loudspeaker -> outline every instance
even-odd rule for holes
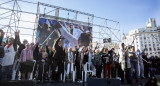
[[[120,80],[118,79],[107,79],[93,78],[88,78],[87,81],[87,86],[120,86],[121,84]]]
[[[12,80],[10,81],[1,81],[0,86],[34,86],[35,84],[35,82],[30,80]]]

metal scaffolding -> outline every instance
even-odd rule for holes
[[[49,18],[55,19],[59,21],[65,21],[87,26],[91,26],[93,29],[92,33],[93,37],[93,42],[97,41],[100,43],[98,44],[103,44],[103,39],[108,38],[112,38],[112,42],[114,43],[116,42],[120,42],[120,23],[116,21],[100,17],[98,17],[93,14],[83,12],[66,8],[61,7],[44,3],[38,2],[37,3],[28,1],[20,0],[11,0],[6,2],[0,3],[0,9],[5,11],[2,13],[0,13],[0,20],[8,20],[8,23],[3,24],[5,23],[0,22],[0,29],[6,30],[5,31],[7,36],[8,35],[13,35],[15,31],[20,30],[29,30],[34,32],[27,34],[23,33],[20,35],[27,35],[32,37],[32,42],[34,42],[35,35],[38,24],[38,20],[40,17]],[[35,6],[36,11],[30,11],[22,10],[20,4],[18,3],[24,3]],[[21,19],[21,16],[24,14],[34,15],[35,19],[34,21],[30,21]],[[22,22],[24,26],[27,23],[32,23],[33,25],[33,27],[20,26],[20,25]],[[12,8],[6,7],[2,6],[6,4],[7,4],[9,3],[13,5]],[[52,15],[56,14],[55,15],[55,16]],[[36,8],[37,6],[37,10]],[[3,16],[4,15],[6,16]]]

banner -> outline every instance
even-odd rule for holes
[[[84,46],[88,46],[89,44],[92,40],[92,27],[82,25],[78,24],[71,23],[59,21],[54,20],[50,19],[40,18],[39,20],[38,29],[37,27],[37,32],[36,36],[40,38],[40,43],[42,44],[53,31],[53,34],[48,38],[50,39],[49,46],[53,46],[53,45],[55,41],[59,37],[58,32],[60,32],[63,38],[62,40],[63,40],[64,47],[68,48],[70,47],[74,48],[75,46],[79,47]]]

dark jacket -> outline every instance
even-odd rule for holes
[[[1,58],[5,57],[4,56],[4,48],[1,44],[2,44],[3,36],[0,36],[0,59]],[[1,34],[2,34],[2,33],[1,32]]]
[[[38,61],[36,60],[38,60],[39,49],[38,45],[37,45],[34,50],[33,52],[33,56],[34,60]]]
[[[2,46],[0,46],[0,58],[3,58],[4,56],[4,47]]]
[[[17,43],[19,47],[18,49],[18,53],[21,54],[22,50],[25,49],[25,45],[20,42],[20,40],[19,36],[15,36],[17,37]]]
[[[104,64],[111,64],[112,62],[112,57],[108,52],[107,54],[103,53],[102,56],[103,65]]]
[[[94,56],[94,60],[93,64],[96,65],[100,66],[101,64],[102,66],[102,55],[100,54],[95,54]]]
[[[75,65],[79,65],[80,63],[80,56],[77,48],[76,51],[76,56],[75,61]]]
[[[54,59],[59,60],[60,60],[64,61],[65,55],[65,51],[63,47],[58,45],[59,40],[60,42],[60,37],[56,42],[55,47],[55,54]]]

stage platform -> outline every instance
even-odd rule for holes
[[[53,82],[53,83],[43,83],[43,84],[35,84],[35,86],[83,86],[83,83],[77,83],[77,82],[73,83],[73,82]],[[146,83],[149,81],[149,78],[141,79],[142,84],[140,82],[137,84],[137,83],[135,83],[135,79],[132,84],[127,84],[127,83],[121,83],[121,86],[139,86],[140,85],[140,86],[145,86]],[[84,86],[87,86],[87,83],[84,84]],[[141,85],[140,84],[141,84]],[[106,86],[107,86],[107,85]]]
[[[70,82],[54,82],[50,83],[52,82],[39,83],[34,81],[28,80],[21,80],[19,81],[2,81],[2,84],[1,82],[0,86],[87,86],[87,83],[82,84],[84,83],[82,83],[74,82],[76,83]],[[126,83],[121,83],[120,85],[118,84],[116,85],[120,86],[145,86],[145,84],[151,79],[147,78],[144,79],[141,79],[137,84],[134,79],[132,84],[128,84],[125,82]],[[102,84],[100,85],[109,86],[114,86],[112,85],[116,83],[117,82],[113,82],[111,83],[109,84],[111,85],[106,85]],[[96,85],[92,83],[92,86]],[[97,82],[95,81],[93,81],[96,82],[97,84],[98,80]],[[102,83],[104,83],[103,81]],[[150,86],[149,84],[148,86]]]

